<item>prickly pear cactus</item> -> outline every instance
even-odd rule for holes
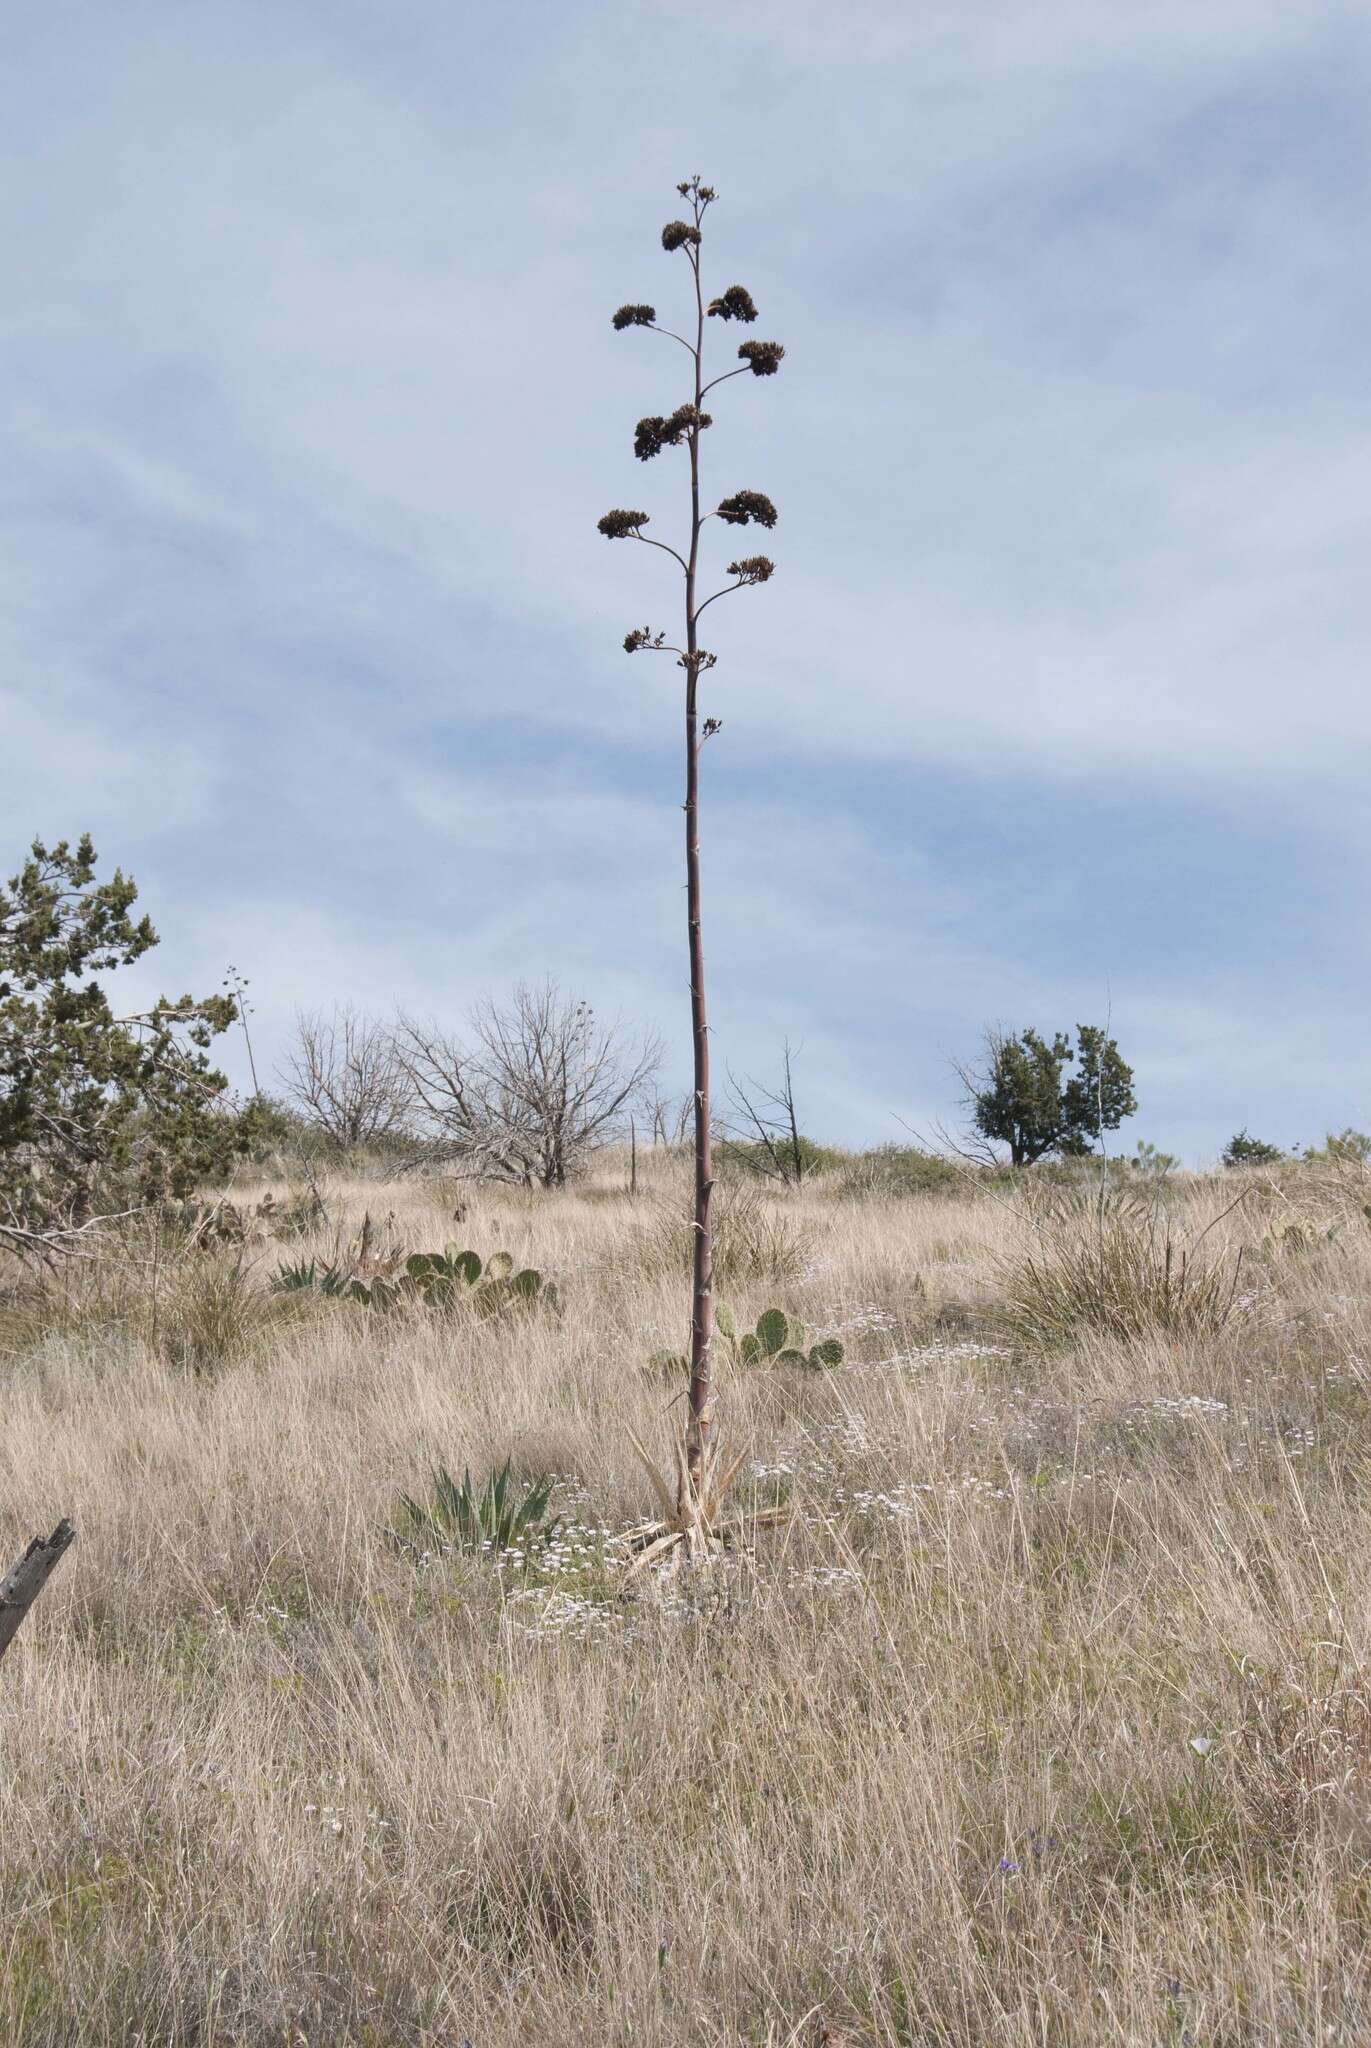
[[[737,1365],[797,1365],[807,1370],[830,1369],[842,1363],[845,1349],[837,1339],[827,1339],[811,1345],[803,1323],[779,1308],[768,1309],[758,1318],[753,1330],[738,1334],[734,1317],[726,1308],[721,1307],[716,1317],[718,1328]]]
[[[464,1302],[482,1316],[492,1316],[510,1308],[540,1306],[555,1309],[559,1304],[556,1290],[535,1268],[516,1271],[511,1254],[495,1252],[484,1263],[475,1252],[448,1245],[442,1253],[415,1253],[406,1262],[406,1281],[429,1306],[444,1309]]]

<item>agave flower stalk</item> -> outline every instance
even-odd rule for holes
[[[654,306],[639,303],[622,305],[612,318],[616,331],[645,327],[674,340],[691,357],[692,395],[669,412],[643,418],[634,433],[634,451],[639,460],[652,460],[668,448],[684,448],[688,459],[690,512],[688,537],[679,548],[646,535],[647,512],[617,508],[597,522],[608,539],[630,539],[653,547],[673,558],[683,579],[683,645],[647,625],[628,633],[624,651],[671,653],[684,673],[685,746],[685,842],[693,1061],[694,1225],[688,1416],[680,1472],[678,1515],[708,1495],[705,1473],[713,1425],[712,1339],[714,1333],[710,1071],[702,918],[699,785],[701,748],[721,728],[718,718],[699,719],[699,678],[716,664],[716,656],[699,645],[699,621],[705,608],[732,591],[765,583],[775,565],[763,555],[742,556],[726,565],[730,582],[700,599],[701,533],[711,517],[726,525],[774,527],[778,515],[769,498],[753,489],[740,490],[702,510],[701,439],[713,422],[703,403],[710,392],[734,376],[774,376],[785,353],[780,343],[748,341],[738,349],[739,366],[705,380],[706,321],[754,323],[758,312],[747,288],[735,284],[707,302],[702,275],[702,223],[717,194],[696,176],[676,187],[691,217],[668,222],[660,243],[667,254],[684,253],[691,273],[693,312],[683,334],[660,324]]]

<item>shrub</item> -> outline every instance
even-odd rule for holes
[[[906,1196],[949,1192],[965,1183],[967,1168],[952,1160],[916,1147],[887,1144],[862,1153],[848,1161],[839,1179],[838,1192],[842,1197],[859,1199]]]
[[[1178,1156],[1167,1153],[1150,1141],[1138,1140],[1134,1156],[1127,1161],[1130,1168],[1155,1179],[1162,1179],[1177,1168],[1181,1163]]]
[[[271,1285],[274,1293],[295,1293],[316,1291],[325,1297],[336,1298],[346,1297],[350,1279],[345,1271],[332,1265],[320,1266],[312,1259],[306,1262],[284,1263],[279,1266]]]
[[[1371,1165],[1371,1136],[1349,1127],[1338,1133],[1327,1133],[1323,1147],[1306,1149],[1303,1156],[1309,1163],[1341,1165]]]

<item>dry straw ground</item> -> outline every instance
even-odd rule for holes
[[[684,1290],[669,1171],[631,1204],[614,1161],[588,1187],[538,1199],[479,1192],[454,1231],[450,1188],[335,1186],[350,1231],[369,1207],[407,1246],[505,1247],[557,1279],[564,1312],[496,1321],[271,1298],[266,1280],[311,1240],[179,1257],[146,1241],[43,1302],[16,1295],[0,1311],[5,1396],[3,1536],[7,1554],[69,1512],[81,1537],[0,1671],[0,2041],[27,2044],[726,2044],[1365,2043],[1371,2034],[1371,1186],[1294,1169],[1221,1216],[1242,1182],[1187,1180],[1168,1195],[1173,1241],[1114,1203],[1105,1219],[979,1185],[904,1198],[825,1184],[737,1216],[728,1297],[742,1317],[777,1301],[848,1347],[836,1372],[756,1371],[728,1381],[723,1428],[748,1454],[740,1507],[794,1506],[717,1568],[620,1592],[623,1531],[653,1506],[627,1434],[664,1444],[672,1389],[643,1368],[649,1352],[681,1342]],[[386,1537],[398,1490],[421,1491],[434,1460],[481,1472],[510,1453],[521,1472],[556,1471],[563,1531],[551,1552],[523,1559],[408,1558]]]

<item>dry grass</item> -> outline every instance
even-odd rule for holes
[[[1361,2043],[1371,2037],[1371,1227],[1353,1202],[1330,1238],[1326,1190],[1289,1175],[1213,1228],[1205,1249],[1223,1271],[1243,1248],[1242,1285],[1220,1327],[1140,1326],[1124,1342],[1087,1315],[1044,1346],[996,1333],[1005,1266],[1039,1240],[1034,1221],[984,1192],[841,1201],[820,1183],[775,1215],[810,1245],[797,1277],[731,1283],[740,1321],[777,1300],[848,1346],[837,1373],[740,1376],[722,1402],[729,1445],[748,1449],[740,1507],[795,1509],[721,1564],[618,1596],[627,1557],[614,1538],[654,1509],[629,1433],[665,1451],[672,1394],[642,1361],[683,1339],[684,1292],[673,1256],[643,1257],[660,1193],[630,1206],[616,1168],[596,1189],[536,1199],[478,1192],[459,1231],[427,1188],[333,1190],[349,1229],[393,1203],[398,1240],[508,1249],[558,1282],[565,1314],[497,1321],[270,1302],[264,1284],[279,1257],[309,1255],[309,1238],[160,1265],[154,1314],[149,1264],[88,1276],[58,1303],[13,1302],[0,1316],[6,1407],[3,1540],[11,1548],[70,1512],[81,1538],[0,1671],[1,2041],[65,2044],[407,2044],[808,2044]],[[512,1454],[516,1473],[557,1472],[565,1529],[531,1567],[457,1555],[417,1565],[387,1538],[397,1499],[438,1464],[482,1474]],[[1195,1181],[1177,1191],[1173,1228],[1193,1242],[1235,1190]]]

